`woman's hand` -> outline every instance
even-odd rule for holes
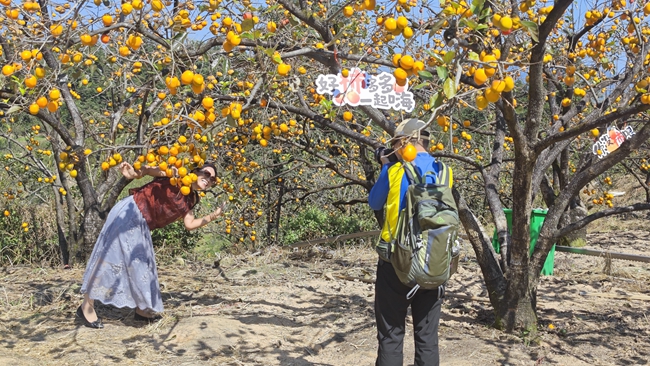
[[[225,201],[218,209],[211,213],[201,218],[195,218],[193,212],[190,210],[183,219],[184,221],[185,228],[190,231],[204,226],[213,221],[218,217],[222,215],[226,205]]]
[[[225,209],[227,202],[223,202],[221,206],[216,210],[212,213],[210,215],[210,221],[213,221],[218,217],[222,215]]]
[[[137,179],[141,178],[143,174],[141,170],[135,170],[132,165],[126,162],[122,162],[119,167],[120,170],[125,178],[130,179]]]

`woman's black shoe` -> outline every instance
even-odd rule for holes
[[[147,317],[139,314],[136,312],[134,314],[134,320],[137,321],[146,321],[150,323],[152,323],[162,319],[162,316],[160,315],[155,315],[151,317]]]
[[[81,307],[82,306],[79,306],[76,312],[77,316],[82,319],[84,326],[91,328],[97,329],[101,329],[104,327],[102,323],[101,318],[97,317],[99,318],[94,322],[90,322],[86,319]]]

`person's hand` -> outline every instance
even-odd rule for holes
[[[125,178],[130,179],[137,179],[143,176],[141,171],[136,171],[131,164],[130,164],[126,162],[122,162],[119,167],[120,170]]]
[[[382,155],[380,159],[382,163],[382,165],[385,165],[390,163],[390,161],[388,157],[384,155]]]
[[[223,213],[225,210],[227,203],[227,201],[224,201],[221,205],[216,211],[218,216],[223,215]]]
[[[222,215],[225,210],[225,209],[227,202],[223,202],[220,207],[211,214],[210,215],[211,221]]]

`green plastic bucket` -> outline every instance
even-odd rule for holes
[[[547,210],[536,209],[531,212],[530,235],[530,254],[532,254],[539,235],[539,233],[545,218]],[[542,275],[553,275],[554,262],[555,244],[554,244],[547,257],[541,272]],[[506,216],[508,229],[511,234],[512,232],[512,209],[503,209]],[[496,229],[494,230],[492,243],[496,253],[500,253],[500,246],[498,240]]]

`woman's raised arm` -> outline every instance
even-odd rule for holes
[[[137,170],[130,164],[126,162],[122,162],[119,167],[123,175],[128,179],[138,179],[146,175],[154,177],[163,177],[167,176],[166,171],[162,170],[158,167],[142,166],[141,169]],[[176,167],[171,167],[174,171],[174,176],[176,173]]]

